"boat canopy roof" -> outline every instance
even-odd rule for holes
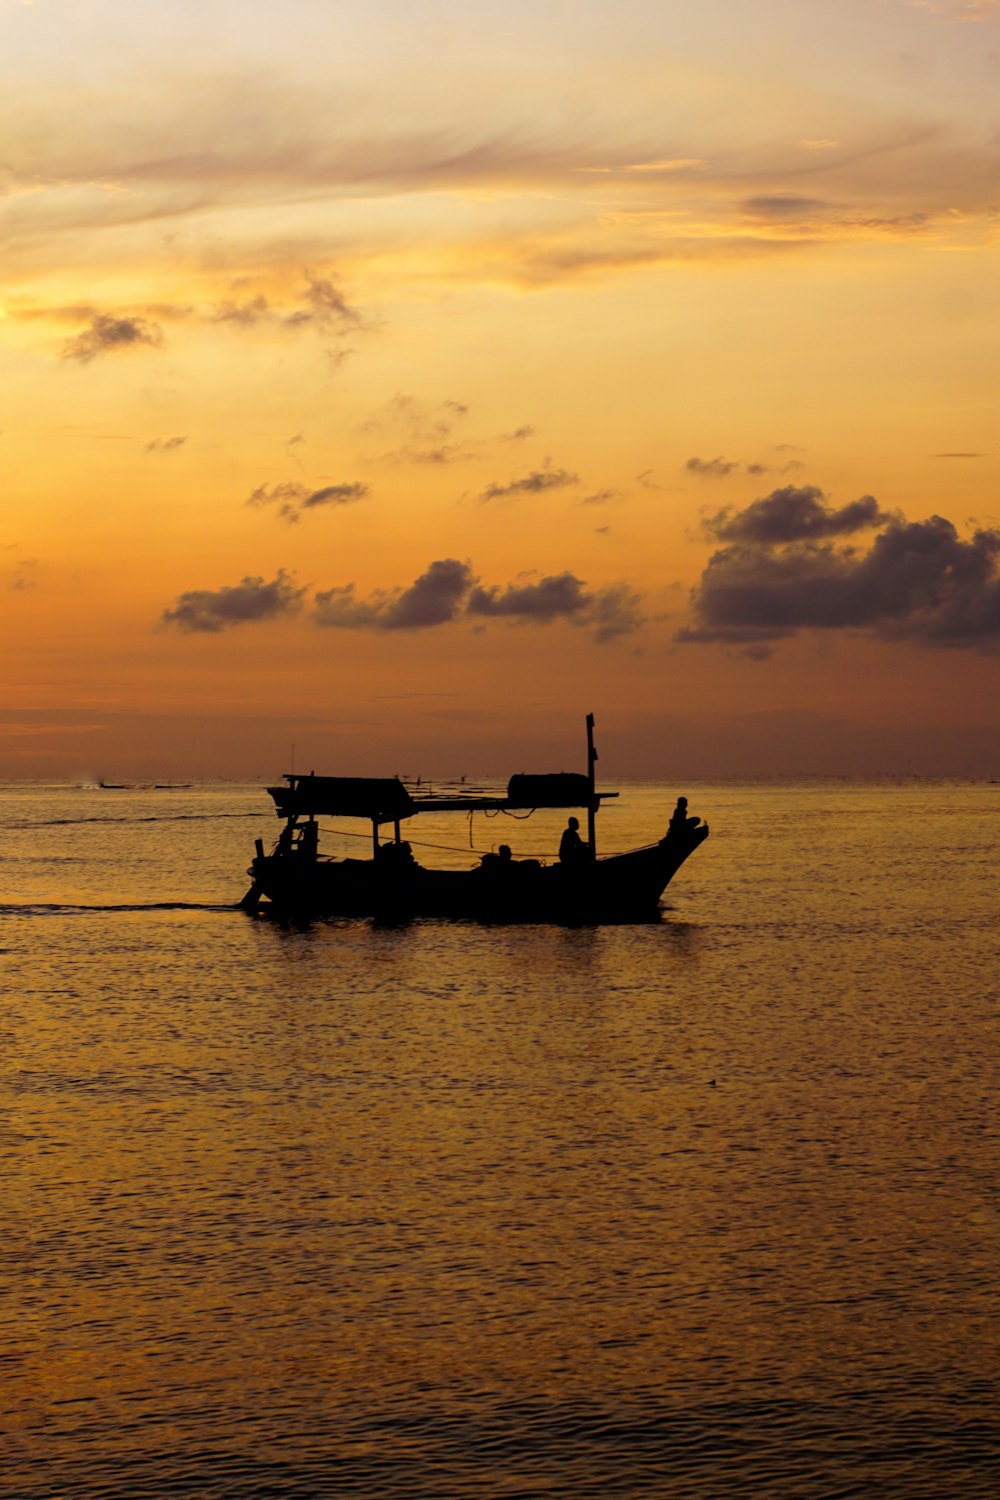
[[[562,772],[551,774],[517,774],[510,778],[507,790],[507,807],[520,809],[586,807],[591,800],[592,790],[587,776],[579,773]]]
[[[290,774],[284,778],[288,785],[268,787],[279,816],[286,818],[336,816],[363,818],[379,824],[405,819],[421,812],[585,808],[606,798],[617,797],[617,793],[592,792],[588,778],[584,774],[564,772],[538,775],[518,774],[510,778],[505,796],[425,792],[414,796],[398,778],[353,778]]]
[[[279,816],[343,816],[364,818],[381,823],[409,817],[416,810],[407,789],[398,778],[351,778],[310,775],[286,775],[287,786],[268,787]]]

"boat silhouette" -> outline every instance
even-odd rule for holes
[[[480,921],[584,923],[647,921],[658,917],[660,897],[680,866],[710,834],[699,817],[688,817],[685,798],[680,798],[665,835],[645,846],[603,857],[596,852],[596,815],[602,802],[619,794],[596,789],[592,714],[587,717],[588,772],[512,776],[504,796],[411,790],[399,778],[335,777],[286,773],[283,784],[267,788],[284,826],[270,853],[259,838],[249,873],[252,883],[240,906],[256,912],[264,900],[276,914],[297,919],[330,916],[360,916],[393,921],[421,917],[472,918]],[[587,839],[577,833],[578,819],[570,817],[557,862],[513,858],[506,844],[469,869],[426,868],[414,858],[410,843],[401,837],[401,821],[426,813],[512,812],[522,815],[541,809],[581,809],[587,813]],[[332,858],[319,851],[319,817],[349,817],[369,822],[373,849],[370,858]],[[382,842],[382,830],[391,825],[392,839]]]

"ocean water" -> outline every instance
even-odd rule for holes
[[[0,786],[0,1161],[3,1189],[0,1494],[22,1500],[50,1497],[471,1497],[991,1497],[1000,1491],[1000,1180],[996,859],[1000,785],[907,781],[635,786],[599,817],[608,852],[657,837],[680,790],[713,833],[676,877],[659,925],[573,929],[429,922],[394,928],[341,920],[297,928],[236,912],[254,839],[278,831],[260,788],[235,784],[117,791],[22,783]],[[454,819],[407,830],[428,861],[465,860],[504,840],[520,855],[552,851],[562,822]]]

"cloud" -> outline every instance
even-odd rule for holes
[[[346,300],[343,294],[330,278],[307,273],[307,285],[303,305],[285,316],[285,323],[291,327],[311,325],[323,330],[343,330],[360,324],[360,315]]]
[[[751,648],[760,657],[764,646],[804,630],[852,630],[888,639],[932,645],[995,650],[1000,643],[1000,530],[977,530],[970,540],[961,540],[952,522],[937,515],[918,523],[885,516],[870,496],[834,512],[820,505],[820,492],[810,488],[790,493],[799,498],[789,506],[756,502],[744,512],[715,518],[714,534],[732,542],[711,557],[692,596],[694,623],[676,634],[680,642],[719,642]],[[884,525],[867,554],[833,541],[875,524]]]
[[[584,582],[569,571],[534,581],[528,576],[503,588],[475,588],[468,601],[467,612],[471,617],[504,618],[518,624],[537,623],[549,624],[561,620],[590,628],[597,643],[604,643],[639,629],[644,622],[638,595],[622,583],[589,593]]]
[[[911,8],[924,10],[945,20],[956,20],[962,22],[974,22],[986,19],[1000,8],[1000,0],[906,0]]]
[[[179,435],[163,439],[153,439],[145,445],[145,452],[150,453],[165,453],[175,451],[186,443],[186,436]]]
[[[324,487],[308,495],[302,502],[302,509],[314,508],[320,506],[349,504],[364,498],[369,493],[369,486],[362,482],[346,482]]]
[[[711,460],[704,460],[694,455],[686,461],[685,468],[689,471],[700,476],[709,477],[725,477],[740,468],[739,463],[718,457]]]
[[[493,482],[480,493],[479,499],[485,503],[497,499],[517,498],[524,495],[541,493],[579,483],[579,476],[565,469],[553,469],[547,466],[506,483]]]
[[[220,323],[229,323],[244,327],[253,327],[272,316],[271,306],[267,298],[261,293],[241,301],[225,299],[214,307],[208,314],[208,320]]]
[[[159,347],[163,341],[162,331],[157,324],[140,317],[120,317],[109,314],[95,314],[89,326],[65,343],[62,358],[87,363],[100,355],[141,347]]]
[[[775,470],[770,466],[757,461],[746,463],[717,457],[708,461],[695,456],[688,459],[684,466],[687,471],[703,478],[725,478],[735,474],[743,473],[751,477],[759,477],[770,472],[786,473],[801,468],[801,463],[792,459]]]
[[[767,220],[776,220],[811,219],[826,213],[831,206],[823,200],[809,197],[798,197],[786,194],[761,194],[744,199],[740,206],[741,212],[751,218]]]
[[[345,295],[331,277],[306,270],[304,287],[300,282],[294,300],[277,301],[261,292],[250,292],[225,299],[199,311],[197,315],[205,322],[227,324],[248,329],[264,324],[292,329],[311,328],[323,333],[344,333],[363,327],[363,319],[359,310],[349,303]],[[237,290],[241,290],[247,285],[244,281]]]
[[[627,585],[617,584],[590,592],[583,581],[570,572],[541,577],[527,573],[508,585],[485,587],[479,583],[470,564],[452,559],[436,560],[407,590],[377,591],[366,598],[358,598],[352,583],[316,593],[315,620],[321,626],[346,629],[415,630],[468,620],[477,623],[502,620],[515,625],[548,625],[562,621],[588,628],[601,644],[638,629],[645,623],[638,596]]]
[[[410,630],[445,624],[457,618],[476,579],[469,564],[452,559],[433,561],[408,589],[389,593],[378,592],[367,600],[356,600],[353,584],[318,592],[315,601],[315,620],[322,626],[338,628],[373,628],[385,630]]]
[[[836,510],[825,506],[823,492],[815,486],[784,486],[735,513],[729,507],[704,520],[707,533],[722,541],[777,545],[804,540],[813,541],[848,535],[889,522],[892,518],[880,509],[873,496],[864,496]]]
[[[275,619],[294,614],[300,608],[305,589],[297,588],[283,569],[279,569],[274,579],[266,582],[262,577],[244,577],[239,584],[214,590],[195,590],[182,593],[174,606],[163,611],[160,622],[165,626],[174,626],[187,633],[217,633],[237,625]]]
[[[27,591],[35,588],[38,584],[39,559],[32,557],[27,557],[19,560],[10,574],[9,587],[15,591]]]
[[[327,486],[314,490],[297,481],[287,481],[271,486],[261,485],[252,492],[245,503],[249,506],[277,505],[279,513],[289,524],[299,521],[303,512],[325,506],[340,506],[360,501],[369,494],[369,486],[362,482],[344,482]]]
[[[109,92],[84,64],[69,78],[54,61],[51,84],[9,88],[0,108],[12,192],[4,204],[11,271],[36,285],[39,268],[63,272],[70,257],[87,270],[126,260],[136,242],[171,248],[163,269],[185,256],[215,267],[299,266],[328,254],[331,242],[360,269],[412,263],[414,207],[421,197],[434,217],[420,274],[545,284],[638,266],[814,251],[820,241],[904,232],[920,217],[947,236],[968,236],[963,217],[985,214],[994,202],[998,140],[978,126],[974,93],[949,112],[952,96],[934,89],[898,108],[865,81],[866,110],[848,94],[816,94],[811,120],[797,118],[794,92],[767,91],[754,70],[731,73],[720,57],[705,56],[707,71],[676,110],[666,107],[655,66],[631,73],[627,97],[604,91],[595,114],[582,73],[570,87],[577,100],[553,121],[545,113],[556,75],[547,69],[515,91],[480,90],[469,77],[445,87],[436,69],[408,68],[406,78],[364,90],[357,79],[332,93],[307,47],[287,71],[278,50],[257,66],[231,50],[224,63],[163,55],[153,70],[123,68],[121,87]],[[271,308],[267,286],[218,307],[222,321],[251,323],[263,316],[348,328],[358,314],[336,283],[317,277],[298,308]],[[997,13],[990,0],[924,0],[941,16],[970,19]],[[53,121],[49,99],[59,93],[63,124]],[[721,114],[708,100],[727,97]]]
[[[521,620],[539,620],[547,623],[561,617],[577,615],[589,605],[590,597],[585,592],[583,583],[571,573],[565,572],[559,575],[544,577],[535,583],[527,582],[507,585],[503,590],[495,587],[490,589],[476,588],[469,599],[468,612],[472,615],[513,618]]]
[[[387,611],[387,629],[412,629],[445,623],[454,619],[474,579],[470,565],[451,559],[431,562],[427,570],[406,590],[395,599]]]
[[[359,431],[365,434],[371,434],[394,446],[382,456],[384,461],[397,464],[410,463],[433,466],[440,466],[468,459],[474,454],[474,446],[463,439],[455,439],[456,428],[470,414],[466,403],[451,399],[436,403],[428,403],[410,395],[398,394],[363,423]]]

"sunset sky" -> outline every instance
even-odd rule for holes
[[[2,612],[0,776],[270,776],[298,769],[440,774],[577,768],[585,712],[596,713],[604,776],[888,772],[1000,775],[1000,438],[1000,0],[325,0],[0,0]]]

